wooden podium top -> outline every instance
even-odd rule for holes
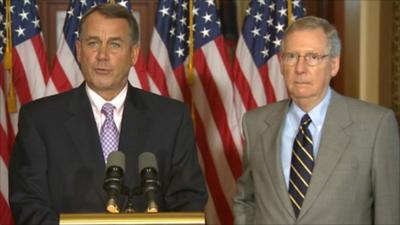
[[[114,225],[125,224],[140,224],[142,225],[147,224],[151,225],[160,224],[166,224],[170,225],[175,224],[205,225],[205,217],[203,212],[164,212],[162,213],[119,213],[115,214],[109,213],[92,213],[62,214],[60,216],[60,224],[63,225],[78,224],[85,225],[92,224],[90,225],[105,224],[109,225],[116,224]]]

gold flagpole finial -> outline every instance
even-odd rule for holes
[[[115,0],[108,0],[108,3],[115,4]]]
[[[5,70],[8,70],[10,75],[9,83],[9,87],[7,95],[7,106],[8,112],[12,113],[16,113],[17,111],[16,97],[12,76],[13,72],[12,63],[12,32],[11,25],[12,27],[11,20],[11,0],[6,0],[6,13],[5,22],[6,42],[5,47],[4,62],[4,66]]]

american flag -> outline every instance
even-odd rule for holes
[[[232,224],[233,220],[232,210],[232,198],[236,192],[235,183],[241,172],[241,154],[242,146],[239,127],[233,104],[233,89],[229,61],[224,48],[224,42],[214,0],[195,0],[191,11],[188,0],[160,0],[158,5],[156,21],[151,42],[148,64],[149,80],[152,91],[186,102],[191,105],[195,126],[197,145],[198,151],[210,194],[206,210],[207,222],[211,224]],[[189,62],[189,50],[190,43],[194,43],[193,60],[193,75],[189,74],[187,67]],[[193,40],[189,38],[189,28],[193,30]],[[190,10],[193,17],[193,26],[190,27]]]
[[[75,87],[81,84],[84,78],[83,77],[75,57],[75,42],[78,37],[78,26],[81,18],[87,10],[97,5],[102,3],[115,2],[125,7],[129,10],[131,10],[131,6],[128,0],[117,0],[113,1],[107,0],[70,0],[69,8],[68,8],[62,34],[59,38],[59,42],[57,52],[53,62],[53,67],[50,79],[48,83],[46,94],[49,95],[65,91]],[[139,54],[139,58],[135,66],[131,68],[129,79],[134,86],[147,90],[149,89],[145,63],[141,54]]]
[[[233,67],[235,80],[235,104],[237,108],[237,114],[240,119],[243,113],[253,108],[274,102],[283,99],[287,97],[286,89],[284,83],[280,70],[278,54],[283,33],[288,23],[288,18],[294,20],[297,18],[304,16],[305,12],[302,0],[251,0],[247,9],[245,20],[236,51],[235,60]],[[291,4],[291,10],[288,10],[288,4]],[[289,11],[293,12],[289,16]]]
[[[12,147],[17,129],[18,110],[21,105],[44,96],[46,84],[48,80],[48,71],[40,24],[36,2],[35,0],[16,0],[8,1],[11,7],[6,7],[6,1],[0,0],[0,100],[0,201],[0,224],[12,224],[12,219],[10,209],[8,203],[8,165]],[[15,101],[9,101],[16,104],[16,111],[14,112],[8,110],[6,98],[11,88],[14,90]],[[6,68],[4,59],[6,52],[6,43],[12,43],[12,48],[10,52],[12,56],[11,68]],[[10,33],[7,33],[6,24],[11,25]],[[10,17],[6,19],[8,14]]]

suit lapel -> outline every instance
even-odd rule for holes
[[[97,128],[89,100],[85,90],[85,86],[83,83],[74,93],[68,106],[68,110],[71,114],[70,118],[65,124],[66,129],[74,143],[77,151],[77,158],[81,158],[84,162],[84,165],[89,167],[89,171],[94,171],[93,176],[94,186],[101,197],[105,200],[106,196],[104,191],[102,188],[104,180],[105,168],[105,164],[102,153]]]
[[[270,115],[265,119],[266,127],[265,131],[262,135],[263,143],[263,148],[265,163],[268,172],[265,174],[268,174],[273,182],[273,185],[280,202],[290,216],[294,218],[294,214],[292,208],[288,195],[288,192],[285,184],[281,161],[281,147],[280,142],[283,124],[285,119],[286,114],[289,105],[289,101],[286,101],[279,105],[280,108],[276,110]]]
[[[335,167],[343,153],[346,149],[350,139],[343,130],[351,124],[351,119],[348,112],[347,106],[344,101],[341,100],[341,96],[336,93],[337,92],[332,91],[332,97],[326,116],[323,128],[322,129],[320,145],[309,189],[306,195],[302,208],[299,215],[299,220],[309,210],[315,200],[321,192],[335,168]]]
[[[126,168],[124,178],[125,184],[131,188],[140,185],[140,176],[138,170],[138,157],[141,152],[150,151],[152,149],[142,149],[146,146],[146,142],[151,135],[147,128],[146,124],[149,124],[148,119],[147,112],[147,108],[142,101],[141,96],[136,90],[136,89],[129,85],[128,90],[127,98],[125,102],[124,109],[123,118],[121,123],[121,127],[120,140],[119,145],[120,151],[124,152],[126,160]]]

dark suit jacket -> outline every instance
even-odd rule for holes
[[[77,88],[65,93],[40,99],[22,107],[19,118],[19,129],[10,162],[10,204],[17,224],[56,224],[60,213],[86,212],[105,212],[106,192],[102,189],[105,175],[105,163],[103,157],[97,129],[89,100],[85,90],[85,84]],[[129,85],[121,125],[119,148],[126,155],[126,170],[124,183],[132,188],[140,185],[141,181],[138,169],[138,156],[144,151],[155,153],[158,163],[161,188],[159,198],[160,211],[202,211],[208,198],[202,173],[198,163],[192,124],[188,108],[178,101],[158,96],[135,88]],[[143,211],[146,205],[145,196],[134,197],[134,205],[138,211]],[[122,202],[126,202],[126,198],[121,198]]]
[[[333,91],[332,96],[321,132],[320,146],[315,163],[310,185],[299,215],[296,219],[289,197],[282,170],[280,143],[283,125],[289,106],[289,100],[283,101],[256,109],[245,114],[243,121],[243,128],[246,140],[246,149],[244,159],[244,166],[245,170],[238,182],[238,193],[234,200],[235,224],[330,224],[399,224],[400,197],[399,192],[399,161],[400,154],[398,126],[393,112],[382,107],[370,104],[340,95]]]

